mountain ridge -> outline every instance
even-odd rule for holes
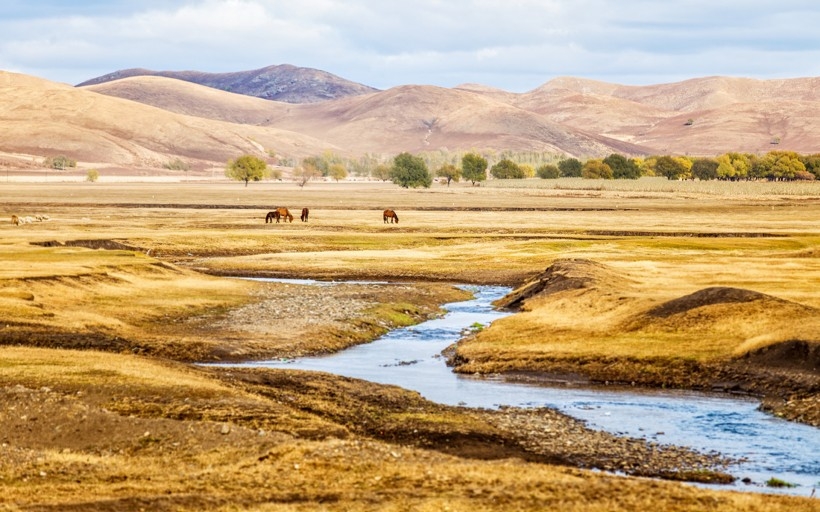
[[[633,157],[666,154],[713,156],[728,152],[763,154],[774,149],[815,154],[820,145],[820,78],[765,80],[725,77],[696,78],[680,82],[645,86],[622,85],[571,77],[557,77],[526,93],[514,93],[478,84],[464,84],[452,88],[410,84],[319,101],[287,103],[230,92],[175,78],[141,74],[75,87],[29,76],[0,71],[0,127],[4,132],[0,152],[49,156],[64,154],[77,160],[129,166],[155,166],[177,158],[218,166],[244,152],[267,157],[271,152],[293,160],[330,151],[346,156],[373,154],[389,156],[402,152],[534,151],[584,159],[618,153]]]
[[[377,91],[375,88],[347,80],[325,71],[288,64],[279,64],[253,70],[221,73],[215,73],[195,71],[155,71],[142,68],[135,68],[120,70],[81,82],[77,87],[89,86],[137,76],[160,76],[200,84],[220,90],[288,103],[309,103],[330,100],[352,95],[364,94]]]

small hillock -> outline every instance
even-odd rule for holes
[[[544,271],[530,279],[507,295],[493,304],[497,307],[507,309],[526,309],[526,303],[530,298],[541,297],[569,290],[594,289],[604,291],[621,290],[630,286],[632,282],[604,264],[586,259],[559,259],[554,262]]]

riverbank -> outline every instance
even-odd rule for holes
[[[520,312],[504,319],[459,344],[449,361],[457,372],[507,375],[510,379],[531,381],[564,380],[581,384],[698,390],[755,395],[765,400],[765,409],[781,417],[820,427],[820,337],[820,308],[743,288],[709,287],[677,297],[670,276],[662,277],[668,285],[659,287],[657,279],[616,267],[585,259],[560,259],[496,303],[501,307],[514,308]]]

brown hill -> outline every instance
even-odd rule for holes
[[[141,77],[109,82],[92,88],[105,94],[124,97],[180,113],[240,123],[261,124],[297,132],[355,152],[394,153],[402,151],[489,149],[556,152],[579,157],[602,156],[614,152],[630,155],[667,154],[713,155],[731,151],[762,153],[775,149],[812,153],[820,146],[820,86],[820,77],[783,80],[758,80],[724,77],[706,77],[674,83],[646,86],[627,86],[569,77],[556,78],[527,93],[519,94],[475,84],[464,84],[452,89],[411,85],[307,105],[264,104],[242,101],[241,97],[212,90],[200,90],[182,82]]]
[[[357,151],[373,151],[391,153],[403,151],[460,150],[480,148],[545,151],[578,155],[603,154],[615,151],[628,154],[642,154],[642,148],[558,124],[537,114],[500,101],[467,91],[428,86],[400,86],[382,92],[320,104],[309,105],[289,110],[284,117],[275,120],[270,124],[284,129],[305,133]]]
[[[130,77],[141,76],[159,76],[186,81],[229,92],[290,103],[311,103],[375,92],[377,89],[347,80],[327,72],[310,68],[299,67],[287,64],[283,64],[247,71],[224,73],[209,73],[194,71],[155,71],[138,68],[118,71],[83,82],[79,86],[95,85]]]
[[[173,156],[203,162],[223,162],[239,153],[254,152],[263,156],[270,148],[280,155],[297,158],[330,150],[343,154],[417,152],[422,151],[505,150],[553,152],[583,158],[618,153],[629,155],[672,154],[711,155],[732,151],[761,153],[775,149],[813,153],[820,147],[820,78],[763,81],[722,77],[712,77],[651,86],[626,86],[573,78],[558,78],[522,95],[469,83],[452,89],[410,85],[314,103],[291,104],[232,93],[181,80],[157,76],[137,76],[76,88],[9,73],[1,73],[0,125],[5,130],[2,151],[45,156],[61,153],[81,161],[96,161],[126,165],[158,166]]]
[[[368,152],[394,154],[402,151],[465,150],[476,148],[548,151],[573,155],[595,155],[616,152],[632,155],[646,154],[645,148],[556,123],[539,114],[467,89],[448,89],[430,86],[401,86],[384,91],[313,104],[285,105],[275,102],[266,102],[178,81],[155,77],[132,77],[89,87],[96,92],[134,100],[175,112],[240,123],[261,124],[304,134],[356,153]]]
[[[222,163],[243,153],[265,155],[268,149],[297,156],[313,154],[329,147],[327,143],[302,135],[274,128],[230,123],[180,114],[139,103],[24,75],[0,71],[0,128],[3,134],[0,151],[41,156],[66,155],[79,161],[131,166],[160,167],[172,158],[180,158],[205,164]]]
[[[773,150],[789,150],[807,154],[817,153],[820,146],[820,101],[781,100],[734,103],[720,108],[684,113],[661,120],[629,139],[638,144],[658,148],[664,153],[702,155],[715,155],[730,151],[734,151],[760,154]],[[693,123],[688,126],[689,118]]]
[[[726,77],[707,77],[666,84],[642,86],[628,86],[562,76],[550,81],[532,91],[519,95],[478,88],[472,90],[540,114],[554,122],[639,145],[650,152],[697,155],[712,155],[732,151],[759,153],[775,149],[812,153],[820,146],[820,134],[816,129],[820,115],[820,77],[773,80],[760,80]]]
[[[269,123],[272,117],[281,116],[290,106],[285,103],[270,101],[246,95],[230,93],[192,83],[155,76],[136,76],[83,87],[85,89],[110,96],[126,99],[160,108],[175,113],[234,123],[256,125]]]

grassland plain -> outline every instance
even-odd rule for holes
[[[2,506],[8,509],[45,510],[513,510],[820,510],[817,500],[707,490],[666,482],[588,472],[577,468],[621,468],[627,475],[716,478],[717,461],[670,447],[661,457],[643,443],[596,434],[551,411],[494,413],[436,406],[407,391],[330,376],[281,371],[230,371],[192,367],[185,362],[327,352],[366,341],[392,327],[434,315],[439,304],[464,296],[450,282],[524,284],[517,296],[523,311],[459,344],[454,360],[462,371],[513,372],[530,376],[576,373],[590,380],[635,381],[644,385],[714,386],[709,371],[723,370],[722,384],[741,387],[771,371],[789,384],[777,386],[773,377],[765,388],[779,414],[809,422],[817,410],[816,325],[820,276],[820,194],[777,194],[646,190],[642,181],[629,190],[584,189],[574,180],[571,188],[442,187],[408,192],[389,184],[312,183],[302,189],[292,184],[164,183],[17,183],[3,190],[5,215],[48,215],[50,220],[18,226],[0,225],[0,315],[2,411],[0,415]],[[219,275],[384,279],[403,281],[402,287],[335,287],[330,291],[295,285],[227,279]],[[312,209],[309,223],[264,224],[264,214],[275,206]],[[384,225],[380,211],[389,206],[400,212],[400,225]],[[561,431],[560,442],[535,441],[532,431]],[[782,349],[788,341],[805,343],[807,357]],[[644,377],[676,369],[679,382]]]

